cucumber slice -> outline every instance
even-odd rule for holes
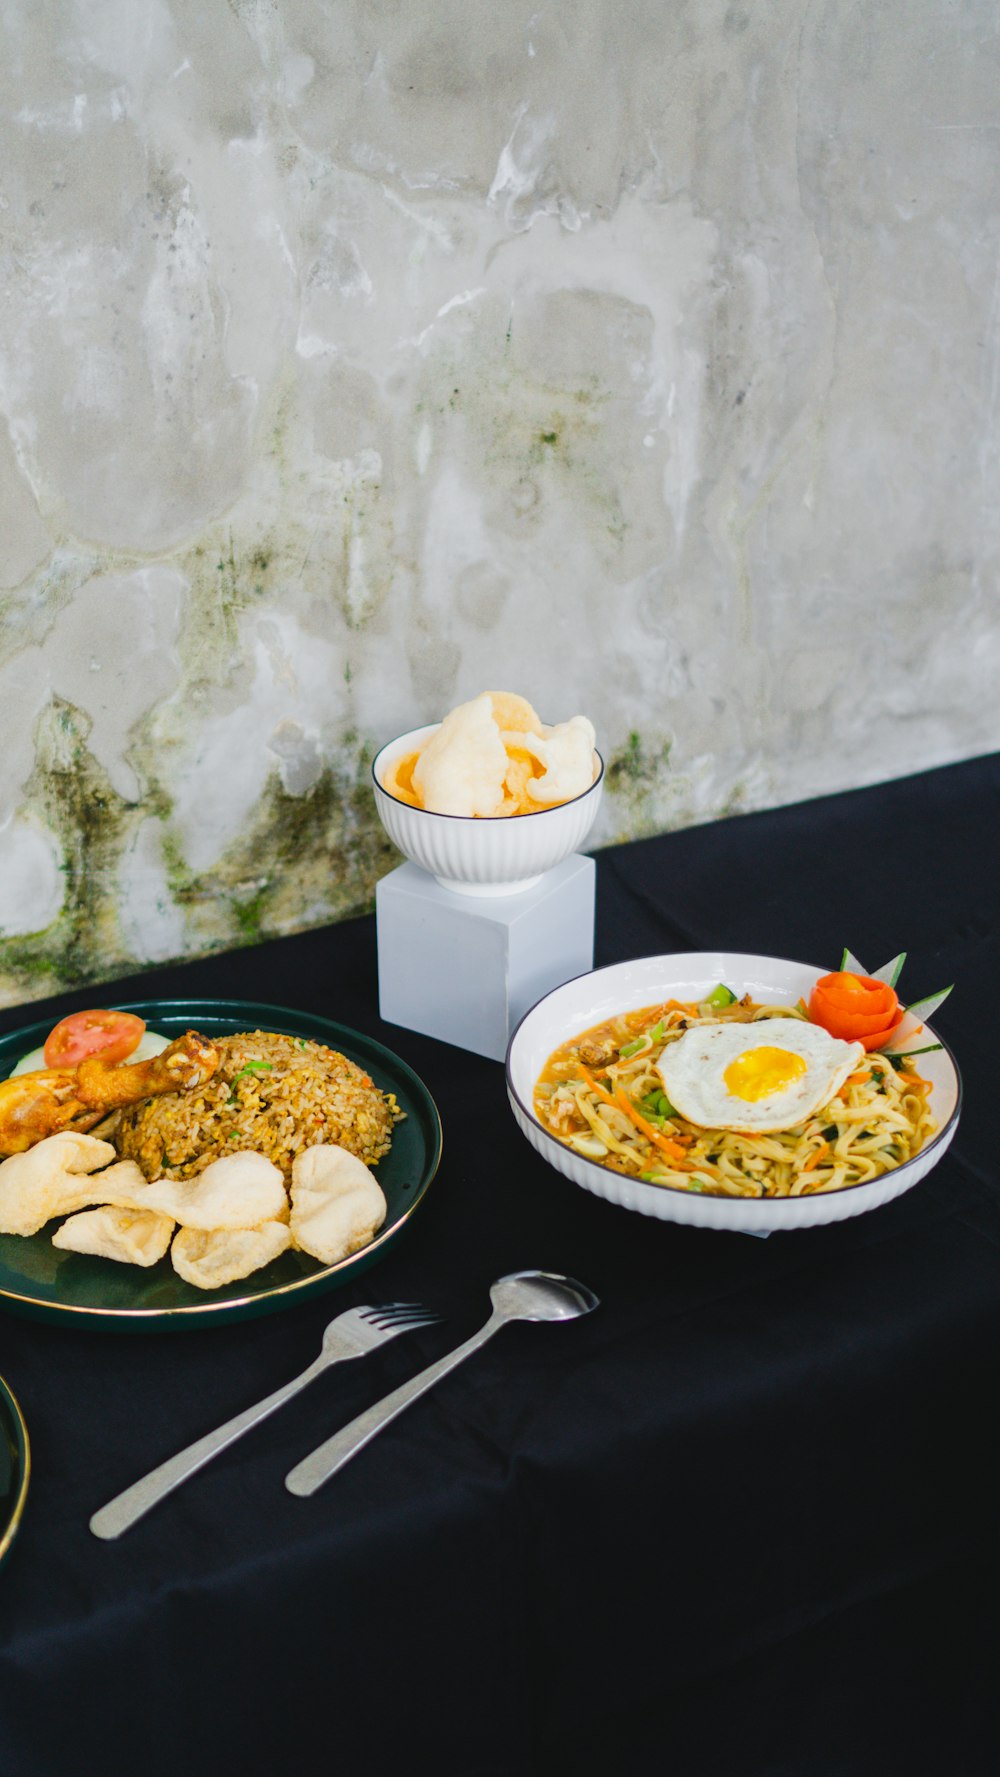
[[[897,983],[907,956],[907,952],[902,952],[874,972],[872,978],[879,980],[894,988]]]
[[[860,962],[846,947],[843,952],[838,972],[852,973],[867,978],[868,972]]]
[[[171,1039],[147,1029],[144,1033],[135,1051],[127,1059],[127,1063],[149,1059],[168,1047]],[[43,1047],[39,1047],[21,1058],[10,1074],[12,1078],[25,1073],[45,1069],[45,1064]]]
[[[953,983],[944,989],[934,994],[927,996],[907,1007],[907,1012],[921,1022],[925,1022],[931,1018],[936,1010],[943,1004],[953,990]]]

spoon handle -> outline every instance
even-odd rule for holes
[[[303,1497],[311,1495],[397,1415],[478,1349],[505,1323],[504,1317],[494,1314],[477,1333],[416,1375],[350,1422],[299,1462],[286,1476],[285,1485],[290,1492]]]

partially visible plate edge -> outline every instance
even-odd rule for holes
[[[24,1511],[31,1471],[30,1441],[24,1416],[17,1399],[5,1381],[0,1376],[0,1389],[4,1400],[10,1407],[13,1413],[21,1447],[22,1467],[20,1486],[12,1514],[5,1528],[0,1529],[0,1564],[8,1553],[18,1529]]]

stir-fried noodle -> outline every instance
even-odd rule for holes
[[[655,1064],[664,1049],[693,1025],[778,1018],[806,1019],[800,1007],[758,1004],[747,997],[729,1006],[667,1002],[617,1016],[573,1038],[550,1057],[535,1088],[535,1113],[546,1129],[579,1153],[615,1171],[666,1186],[730,1196],[773,1197],[831,1191],[869,1181],[915,1156],[936,1129],[928,1105],[929,1085],[903,1064],[878,1051],[866,1056],[833,1099],[791,1129],[757,1134],[701,1128],[683,1118],[670,1104]]]

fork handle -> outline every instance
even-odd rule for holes
[[[505,1317],[493,1315],[478,1332],[357,1417],[308,1455],[290,1471],[285,1480],[286,1488],[295,1495],[310,1496],[395,1417],[484,1344],[505,1322]]]
[[[279,1408],[316,1377],[333,1359],[322,1353],[306,1370],[262,1400],[167,1460],[99,1509],[90,1519],[90,1530],[103,1541],[117,1538],[170,1492],[205,1465],[212,1458]]]

